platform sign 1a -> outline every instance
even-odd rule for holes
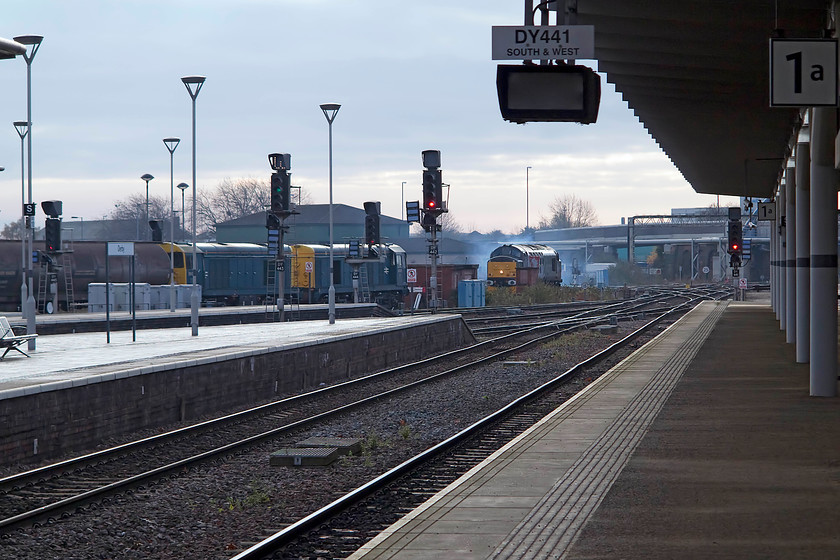
[[[759,202],[758,204],[757,219],[760,221],[771,221],[776,219],[776,211],[775,202]]]
[[[781,107],[836,106],[838,102],[838,42],[834,39],[770,39],[770,107]]]

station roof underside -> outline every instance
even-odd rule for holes
[[[647,0],[641,3],[624,0],[578,0],[577,24],[595,26],[595,51],[599,67],[662,149],[697,193],[770,198],[774,191],[790,153],[789,143],[801,117],[799,108],[770,108],[769,103],[769,41],[777,28],[788,38],[821,38],[828,25],[829,0]]]

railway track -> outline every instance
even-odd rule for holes
[[[668,318],[692,307],[698,300],[690,300],[675,305],[610,347],[579,363],[555,378],[485,417],[467,428],[354,490],[308,516],[236,554],[232,560],[252,560],[266,558],[345,558],[412,509],[448,485],[572,396],[559,390],[569,379],[624,348],[640,336]]]
[[[604,321],[621,310],[615,307],[606,315],[597,315],[571,325],[560,323],[532,326],[479,343],[469,348],[437,356],[421,362],[384,371],[369,376],[257,407],[238,413],[0,479],[0,532],[30,524],[42,523],[83,510],[108,496],[148,486],[198,465],[248,448],[268,439],[280,436],[369,403],[482,363],[492,361],[542,340]],[[633,306],[636,302],[622,302],[622,307]]]
[[[690,290],[680,289],[656,289],[652,294],[628,300],[597,302],[582,302],[575,304],[548,304],[523,308],[505,308],[505,313],[465,320],[476,337],[491,336],[524,328],[557,325],[570,326],[590,323],[594,318],[608,316],[612,321],[632,320],[662,313],[669,308],[670,302],[680,298],[687,300],[699,295],[711,298],[725,297],[726,293],[717,287]]]

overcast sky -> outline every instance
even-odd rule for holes
[[[294,183],[309,193],[313,202],[329,202],[328,125],[318,104],[335,101],[342,105],[333,125],[333,201],[361,207],[363,201],[380,200],[385,214],[400,217],[403,181],[406,201],[421,198],[421,150],[440,149],[444,183],[451,184],[450,211],[465,229],[516,231],[526,225],[526,169],[529,165],[530,225],[534,227],[555,197],[571,193],[595,204],[600,224],[613,224],[630,215],[668,213],[672,207],[710,206],[716,197],[696,194],[606,81],[597,124],[550,123],[510,124],[500,117],[495,86],[495,62],[491,60],[491,26],[523,24],[523,0],[393,2],[381,0],[29,0],[4,4],[0,36],[41,35],[45,38],[32,64],[33,200],[63,200],[65,217],[102,218],[120,198],[145,191],[144,172],[156,176],[149,186],[152,195],[170,197],[169,154],[161,139],[172,135],[183,139],[174,156],[174,183],[191,182],[191,99],[179,78],[188,74],[208,77],[197,99],[197,183],[199,190],[214,187],[221,179],[269,176],[268,152],[290,152]],[[26,119],[26,63],[20,58],[0,61],[0,167],[0,224],[20,217],[21,189],[20,140],[11,123]]]

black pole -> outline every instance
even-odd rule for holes
[[[276,271],[279,275],[279,298],[276,304],[279,306],[280,322],[284,322],[285,304],[285,288],[284,279],[285,271],[284,230],[283,219],[280,220],[279,235],[279,246],[277,251],[279,255],[279,259],[277,263],[277,269]]]
[[[106,317],[106,342],[110,344],[110,302],[109,289],[110,285],[109,278],[109,250],[107,242],[106,244],[105,267],[105,278],[106,280],[105,285],[106,291],[105,295]]]
[[[130,297],[132,316],[132,340],[136,342],[136,312],[135,289],[135,257],[132,251],[130,267]]]

